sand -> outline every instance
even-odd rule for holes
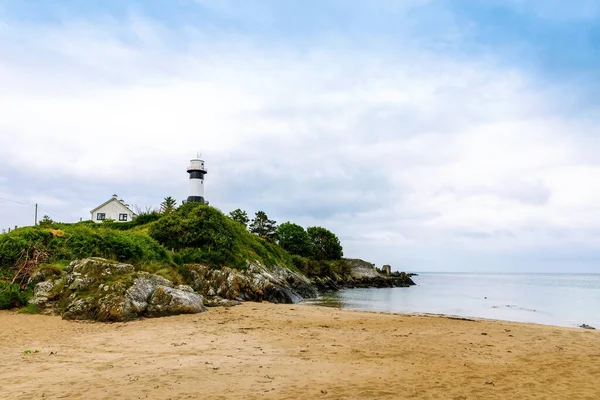
[[[482,320],[466,321],[441,317],[361,312],[297,305],[276,305],[264,303],[246,303],[232,308],[212,308],[207,313],[110,324],[63,321],[58,317],[0,312],[0,399],[345,399],[360,398],[383,399],[421,398],[467,399],[585,399],[600,399],[600,331]]]

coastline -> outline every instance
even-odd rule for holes
[[[347,310],[298,304],[247,303],[231,308],[212,308],[206,313],[110,324],[64,321],[58,317],[0,312],[0,371],[3,387],[0,398],[90,398],[207,398],[214,399],[243,398],[291,399],[305,397],[332,399],[361,398],[541,398],[599,398],[600,392],[596,380],[600,373],[600,332],[582,329],[481,319],[464,320],[434,315],[419,315]]]
[[[547,327],[565,328],[574,329],[585,329],[581,326],[562,325],[538,322],[522,321],[484,317],[468,315],[430,312],[410,312],[373,310],[367,309],[328,305],[321,299],[318,298],[314,299],[306,299],[297,304],[309,307],[342,310],[365,313],[388,314],[403,316],[410,316],[433,317],[445,318],[455,320],[478,322],[482,321],[497,322],[503,322],[528,325],[537,325]],[[591,327],[587,329],[600,331],[596,327],[592,327],[586,324],[582,324]]]

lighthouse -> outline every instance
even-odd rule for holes
[[[204,161],[198,157],[191,160],[187,171],[189,175],[189,186],[187,202],[199,202],[203,204],[207,204],[204,198],[204,176],[207,172],[204,165]]]

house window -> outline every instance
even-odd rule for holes
[[[128,215],[126,214],[119,214],[119,221],[127,221],[128,219]]]
[[[97,213],[97,220],[105,220],[106,216],[105,217],[105,213]]]

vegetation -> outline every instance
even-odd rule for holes
[[[47,226],[53,224],[54,222],[48,215],[44,215],[42,219],[40,220],[39,225],[42,226]]]
[[[251,232],[263,238],[270,239],[274,239],[277,227],[275,221],[269,219],[265,212],[259,211],[255,213],[255,217],[252,221],[249,228],[250,232]]]
[[[320,227],[308,227],[307,232],[311,245],[311,257],[317,260],[339,260],[343,255],[343,249],[337,236],[327,229]]]
[[[165,216],[152,225],[148,231],[149,235],[174,253],[173,258],[176,264],[181,265],[187,263],[205,263],[215,266],[227,265],[236,268],[244,268],[247,260],[258,260],[268,266],[278,264],[289,267],[293,266],[290,256],[278,246],[248,232],[242,224],[227,217],[220,211],[212,207],[197,203],[191,202],[183,205],[175,213]]]
[[[343,250],[339,240],[335,234],[328,230],[322,227],[310,227],[306,230],[302,227],[296,224],[289,222],[281,224],[277,229],[276,236],[278,244],[291,254],[309,258],[315,260],[339,260],[343,255]]]
[[[317,260],[310,258],[295,255],[291,257],[293,262],[297,270],[298,270],[310,278],[319,277],[327,277],[332,278],[335,280],[346,277],[350,274],[351,266],[344,260]]]
[[[280,246],[291,254],[306,257],[311,256],[311,241],[305,229],[298,225],[290,222],[286,222],[278,226],[276,233],[276,240]]]
[[[36,274],[46,277],[59,274],[72,260],[90,257],[100,257],[136,265],[143,270],[161,275],[177,283],[182,283],[189,278],[185,264],[201,263],[215,267],[227,266],[240,269],[245,269],[248,261],[257,261],[269,267],[276,265],[299,270],[310,276],[328,276],[344,274],[344,266],[338,261],[342,253],[342,248],[336,236],[325,228],[313,227],[306,229],[289,221],[279,226],[262,211],[257,212],[248,232],[245,225],[249,222],[246,212],[238,209],[226,216],[216,208],[198,203],[189,202],[176,209],[167,196],[160,212],[150,209],[141,212],[132,222],[118,222],[110,221],[99,224],[89,221],[70,224],[53,222],[48,218],[39,226],[19,228],[9,233],[0,235],[0,309],[25,306],[32,293],[33,284],[30,278]],[[27,306],[22,312],[35,312],[37,307]]]
[[[26,302],[27,294],[22,291],[19,285],[4,281],[0,281],[0,309],[8,309],[20,306]]]
[[[229,218],[233,219],[232,220],[240,223],[245,227],[247,226],[250,220],[246,212],[247,211],[242,210],[238,208],[238,209],[234,210],[229,213]]]
[[[176,201],[173,197],[169,196],[167,196],[161,204],[160,211],[163,214],[169,214],[173,213],[176,209]]]

